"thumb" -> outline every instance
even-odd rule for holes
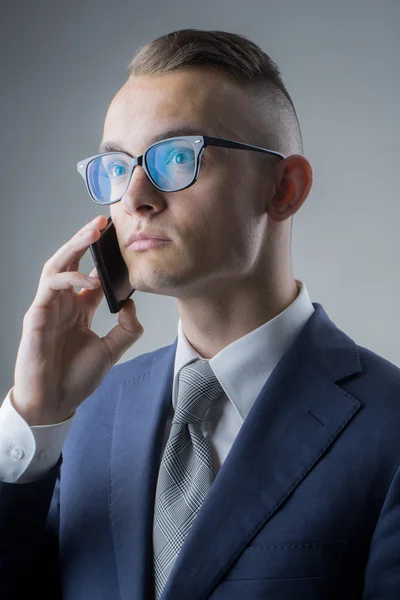
[[[111,329],[108,334],[101,339],[107,347],[111,360],[111,365],[114,365],[122,356],[143,334],[144,328],[138,320],[136,314],[136,307],[132,299],[129,299],[118,313],[118,325]]]

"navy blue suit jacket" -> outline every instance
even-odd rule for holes
[[[266,382],[241,429],[190,530],[163,593],[162,600],[351,599],[400,599],[400,369],[354,342],[331,321],[320,304],[314,303],[315,312]],[[113,367],[97,390],[79,407],[57,466],[45,477],[29,484],[0,483],[0,599],[7,600],[29,597],[56,600],[145,600],[153,598],[151,582],[153,505],[164,430],[171,402],[175,343]]]

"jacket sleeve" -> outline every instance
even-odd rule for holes
[[[14,483],[0,482],[0,599],[5,600],[18,600],[37,597],[43,600],[61,600],[58,553],[60,468],[63,460],[61,455],[55,467],[43,477],[31,483]]]
[[[362,600],[398,600],[400,596],[400,466],[393,479],[381,511],[371,542],[368,560],[365,571],[365,582]]]

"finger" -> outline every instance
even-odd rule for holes
[[[82,258],[87,251],[89,245],[93,243],[93,242],[97,240],[93,240],[86,248],[86,246],[76,255],[76,259],[71,262],[66,270],[71,271],[78,271],[79,269],[80,262]],[[83,228],[83,232],[85,232],[88,228],[88,226],[85,227],[87,228]],[[106,227],[99,227],[99,230],[101,231]],[[83,235],[82,231],[81,234],[78,232],[75,237],[79,235]]]
[[[98,276],[96,266],[95,269],[94,267],[90,273],[89,272],[89,277],[97,278],[98,280]],[[80,293],[86,288],[82,288],[79,293]]]
[[[118,324],[105,336],[101,339],[107,347],[110,357],[112,367],[122,356],[142,335],[144,330],[136,315],[136,307],[132,299],[129,299],[118,313]]]
[[[84,300],[87,308],[93,312],[97,309],[101,302],[104,296],[104,290],[101,284],[97,287],[88,289],[82,288],[79,293],[80,297]],[[90,275],[92,276],[94,269]]]
[[[101,229],[105,227],[107,223],[107,219],[108,218],[103,215],[97,215],[96,217],[89,222],[84,225],[75,235],[78,235],[94,225],[99,225],[100,230]]]
[[[91,303],[97,308],[102,298],[104,291],[101,284],[99,287],[93,290],[85,290],[84,288],[80,291],[81,293],[86,292],[85,297],[87,296]],[[89,276],[90,277],[100,280],[98,276],[97,269],[95,266],[90,273]]]
[[[64,272],[43,278],[33,303],[34,307],[44,307],[57,297],[59,291],[71,289],[75,287],[94,289],[100,286],[100,281],[98,278],[92,279],[82,273],[76,272]]]
[[[76,234],[62,246],[58,250],[46,263],[43,269],[43,274],[46,276],[67,271],[71,264],[78,264],[90,245],[99,239],[101,230],[107,225],[105,215],[101,215],[85,226]]]

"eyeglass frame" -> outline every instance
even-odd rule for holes
[[[167,193],[181,191],[188,188],[196,182],[200,173],[201,157],[206,147],[209,146],[249,150],[265,153],[277,156],[282,159],[287,158],[279,152],[240,142],[217,137],[202,135],[190,135],[186,136],[177,136],[158,141],[152,144],[146,149],[142,155],[134,157],[125,151],[113,151],[97,154],[77,162],[77,170],[84,179],[86,184],[87,190],[92,200],[97,204],[105,206],[113,204],[120,201],[126,192],[130,184],[133,172],[136,166],[141,166],[152,184],[160,191]],[[154,181],[148,169],[146,159],[147,154],[150,149],[164,142],[175,140],[184,140],[190,142],[195,150],[196,164],[195,172],[192,181],[187,185],[176,190],[165,190],[157,185]],[[96,159],[110,154],[123,154],[130,158],[130,171],[127,185],[124,192],[119,199],[106,203],[97,201],[92,194],[88,184],[87,172],[89,164]]]

